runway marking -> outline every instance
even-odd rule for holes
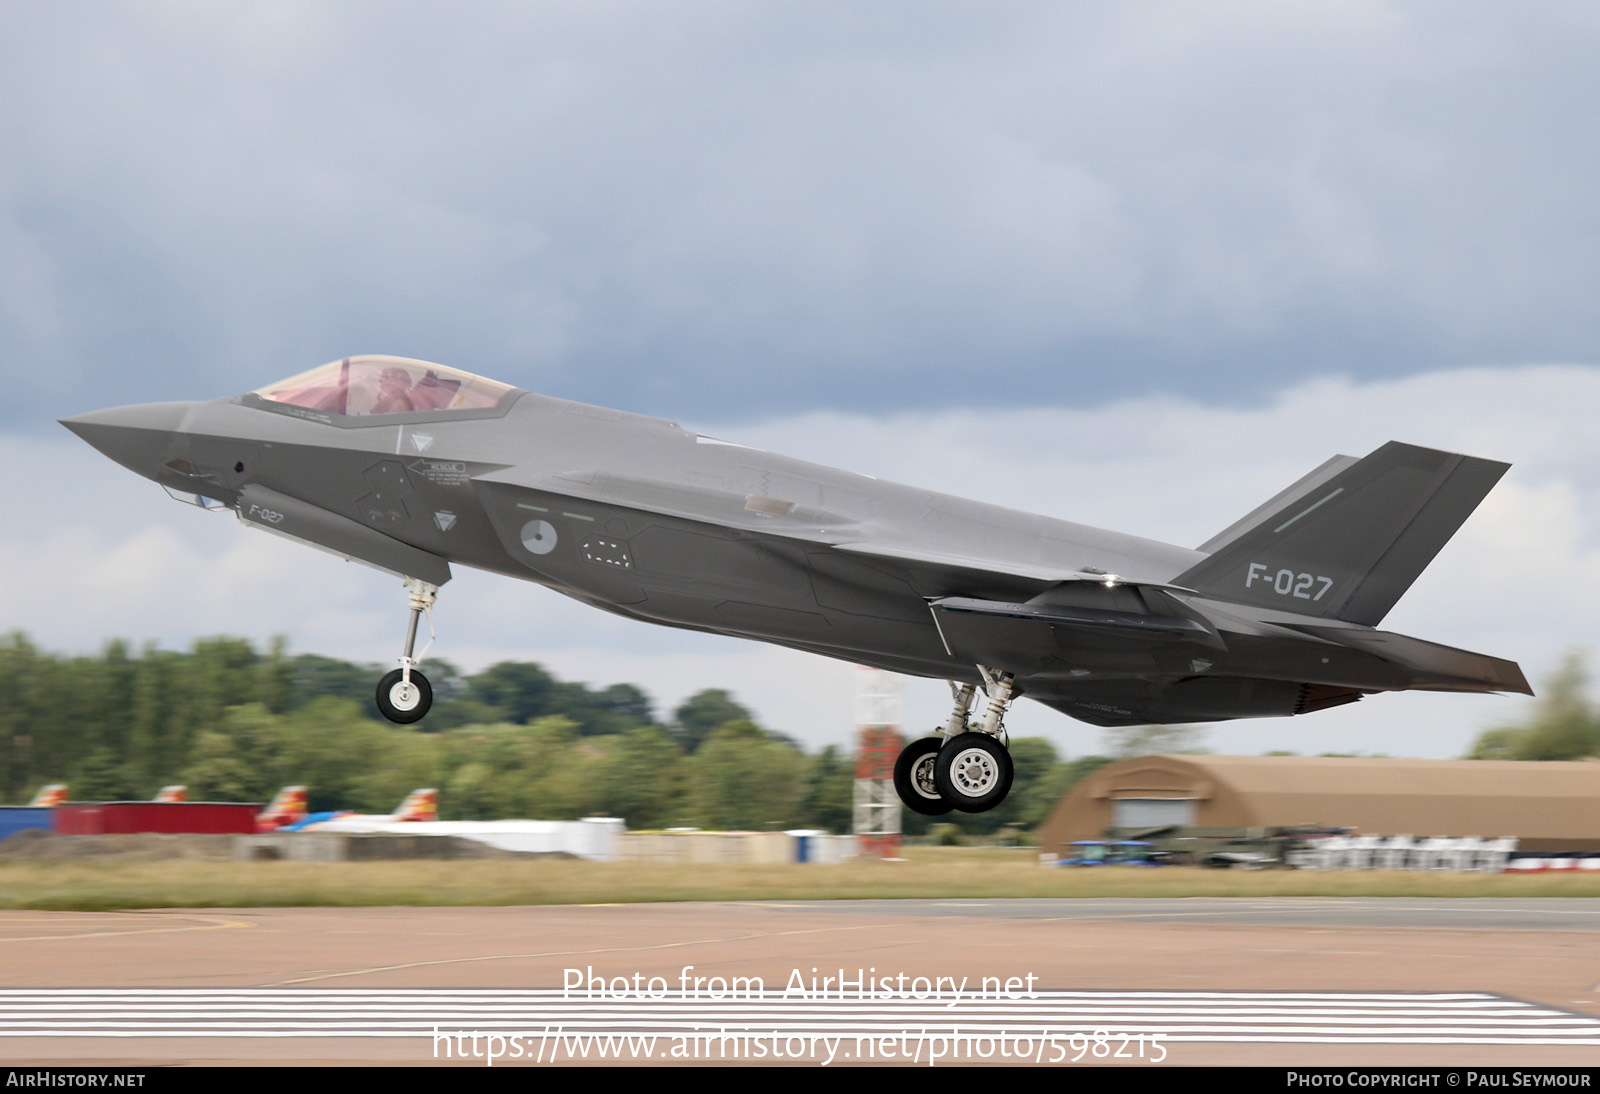
[[[821,933],[882,929],[891,926],[886,924],[849,925],[778,932],[758,932],[714,938],[686,940],[641,946],[626,946],[511,954],[485,955],[394,964],[273,981],[265,986],[270,988],[405,969],[454,964],[564,956],[578,956],[603,953],[644,952],[710,944]]]
[[[1426,898],[1319,898],[1293,897],[1260,899],[1213,897],[1178,898],[1172,901],[1188,907],[1151,911],[1134,910],[1154,903],[1150,899],[1126,900],[1119,898],[1022,898],[966,904],[946,901],[926,901],[927,906],[939,908],[968,906],[1013,909],[1017,914],[1003,915],[999,918],[1051,922],[1202,918],[1255,913],[1274,916],[1274,925],[1315,927],[1333,925],[1294,922],[1294,915],[1333,908],[1405,913],[1410,910],[1454,917],[1507,914],[1503,903],[1485,904],[1432,900],[1424,906],[1393,903],[1397,900],[1420,900]],[[1515,914],[1588,918],[1600,921],[1600,907],[1552,908],[1519,906],[1514,907]],[[1414,923],[1403,922],[1355,924],[1364,929],[1420,929]],[[1476,930],[1481,928],[1443,924],[1426,928],[1438,930]],[[817,907],[766,902],[745,902],[750,905],[769,907]],[[1065,902],[1080,905],[1064,911],[1047,907]],[[1258,920],[1243,919],[1238,926],[1262,926]],[[843,911],[836,902],[820,902],[832,911]],[[1032,909],[1057,912],[1049,915],[1025,914]],[[1540,928],[1521,926],[1502,930],[1535,930]]]
[[[200,916],[184,916],[175,918],[198,920],[203,926],[161,927],[135,930],[83,932],[68,934],[54,934],[35,936],[0,937],[0,943],[31,941],[49,941],[117,937],[125,936],[202,931],[237,928],[255,928],[255,923]]]
[[[1489,993],[1323,992],[1039,991],[1027,999],[984,998],[943,993],[915,999],[862,991],[832,992],[826,999],[802,999],[782,991],[763,991],[741,999],[706,999],[702,994],[670,991],[660,998],[588,999],[557,989],[12,989],[0,990],[0,1038],[57,1037],[116,1038],[430,1038],[480,1032],[522,1037],[630,1034],[704,1038],[721,1032],[741,1035],[925,1040],[955,1036],[987,1038],[1156,1038],[1169,1043],[1495,1044],[1600,1046],[1600,1018]]]

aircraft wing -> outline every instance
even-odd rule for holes
[[[845,552],[917,565],[998,574],[1051,583],[1067,580],[1104,581],[1107,575],[1068,571],[1040,563],[946,552],[871,538],[875,529],[853,516],[765,497],[709,487],[591,470],[531,474],[518,466],[477,476],[477,482],[544,491],[578,499],[614,504],[671,517],[708,522],[734,529],[824,545]]]
[[[835,543],[836,549],[850,553],[938,567],[1000,574],[1050,582],[1075,579],[1100,582],[1104,580],[1104,575],[1064,573],[1059,569],[1039,564],[940,552],[897,544],[859,541]]]

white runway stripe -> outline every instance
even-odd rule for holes
[[[0,1037],[195,1038],[431,1038],[437,1034],[478,1031],[527,1037],[638,1034],[717,1036],[720,1031],[802,1037],[890,1037],[927,1040],[958,1033],[969,1036],[1128,1036],[1160,1034],[1168,1042],[1397,1043],[1438,1044],[1564,1044],[1600,1046],[1600,1018],[1484,993],[1400,993],[1039,991],[1034,998],[1000,1000],[943,994],[920,999],[863,997],[859,992],[830,992],[826,999],[801,999],[775,990],[737,999],[708,999],[671,991],[659,999],[600,1000],[569,996],[558,989],[503,990],[125,989],[0,989]]]

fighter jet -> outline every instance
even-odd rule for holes
[[[1013,776],[1003,718],[1019,695],[1100,727],[1305,714],[1394,690],[1532,693],[1517,664],[1377,629],[1384,616],[1505,472],[1506,464],[1391,441],[1362,459],[1337,455],[1197,548],[1184,548],[849,473],[700,434],[664,420],[554,398],[429,362],[385,356],[347,357],[237,397],[112,408],[62,422],[104,454],[196,506],[231,509],[246,525],[300,541],[401,577],[410,613],[399,665],[378,683],[377,704],[389,720],[411,724],[426,714],[432,698],[415,646],[420,619],[428,618],[454,563],[536,582],[601,609],[642,621],[760,640],[909,675],[949,680],[955,704],[946,724],[905,747],[894,780],[903,802],[920,813],[983,812],[1005,799]]]

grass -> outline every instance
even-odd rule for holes
[[[1600,875],[1492,875],[1384,872],[1228,871],[1181,868],[1041,868],[1034,852],[956,848],[908,848],[905,862],[858,861],[839,865],[613,864],[552,860],[495,860],[322,863],[18,861],[0,863],[0,909],[75,910],[314,906],[471,906],[700,901],[920,898],[1091,897],[1368,897],[1600,897]]]

